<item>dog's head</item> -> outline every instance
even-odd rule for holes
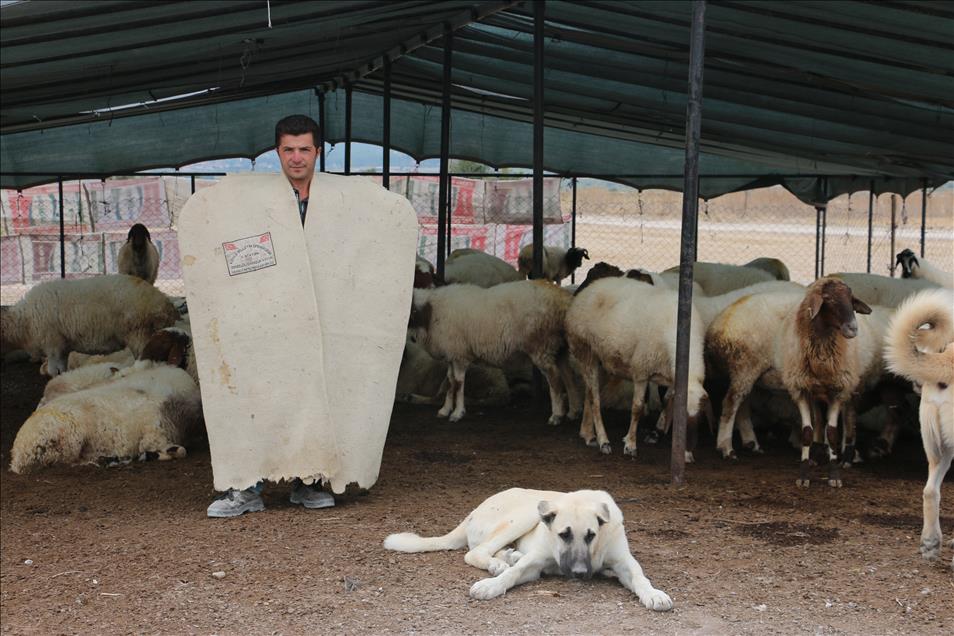
[[[591,501],[575,501],[571,500],[554,502],[543,500],[538,503],[538,510],[541,520],[546,525],[548,542],[551,556],[558,565],[563,575],[572,578],[589,578],[602,567],[602,556],[611,520],[609,507],[606,503]]]

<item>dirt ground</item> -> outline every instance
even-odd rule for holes
[[[224,634],[369,633],[519,634],[578,633],[768,634],[772,633],[949,634],[954,621],[954,579],[949,546],[944,548],[942,562],[928,563],[917,554],[925,461],[916,434],[903,437],[891,461],[859,465],[845,474],[846,487],[835,491],[817,480],[808,491],[796,490],[797,456],[784,442],[768,440],[768,454],[729,464],[718,458],[710,439],[704,438],[683,488],[669,486],[668,448],[641,447],[637,461],[622,456],[619,442],[610,457],[583,446],[572,427],[548,428],[543,407],[527,405],[471,413],[458,425],[436,420],[433,407],[396,406],[378,484],[367,495],[342,498],[335,508],[308,512],[287,503],[288,486],[271,486],[266,492],[267,511],[231,520],[207,520],[204,510],[213,497],[209,450],[196,447],[185,460],[134,464],[113,469],[62,467],[20,477],[7,471],[12,439],[43,391],[35,364],[17,363],[3,366],[0,511],[0,622],[3,634],[128,633]],[[461,553],[402,554],[385,552],[380,543],[389,532],[411,530],[434,535],[448,531],[485,497],[510,486],[565,490],[602,487],[612,494],[624,512],[631,548],[653,583],[674,597],[674,611],[658,614],[645,609],[615,581],[548,578],[513,589],[503,597],[485,603],[468,599],[467,590],[482,573],[464,564]],[[954,498],[949,478],[942,510],[944,532],[954,530]],[[625,413],[607,417],[612,438],[619,440],[627,424]]]

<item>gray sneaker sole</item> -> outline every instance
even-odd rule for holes
[[[231,518],[236,517],[248,512],[256,512],[263,511],[265,508],[264,502],[260,500],[254,500],[236,509],[219,511],[217,510],[207,510],[207,516],[210,518]]]
[[[293,492],[289,499],[292,504],[303,505],[305,508],[312,509],[328,508],[336,506],[333,497],[326,500],[315,502],[302,500],[302,498]]]

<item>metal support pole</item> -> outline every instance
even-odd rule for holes
[[[872,255],[873,225],[873,214],[875,194],[875,184],[873,179],[870,184],[869,196],[868,219],[867,259],[867,273],[871,273]]]
[[[195,175],[191,175],[190,180],[191,194],[194,194],[196,190],[196,179]]]
[[[441,140],[439,176],[437,247],[436,268],[438,276],[442,278],[444,273],[444,265],[447,246],[447,237],[445,233],[448,214],[448,202],[449,180],[448,174],[449,160],[449,142],[451,109],[450,104],[450,94],[452,59],[452,32],[449,24],[444,24],[443,53],[442,105],[441,110]]]
[[[683,200],[676,344],[676,368],[672,406],[673,412],[671,470],[671,484],[678,485],[684,484],[685,454],[687,443],[687,424],[688,370],[691,318],[694,250],[698,208],[698,195],[699,191],[698,168],[701,125],[704,57],[705,16],[706,0],[693,0],[692,5],[692,16],[689,55],[689,70]]]
[[[316,140],[319,152],[319,172],[326,172],[326,160],[324,146],[326,123],[325,96],[323,92],[318,91],[319,113],[319,131],[320,139]]]
[[[389,57],[385,55],[383,68],[384,72],[383,118],[383,145],[382,184],[386,189],[390,189],[390,160],[391,138],[391,62]]]
[[[350,175],[351,171],[351,155],[352,133],[352,86],[349,81],[345,86],[346,102],[345,142],[344,171],[344,175]]]
[[[922,197],[921,220],[920,247],[920,255],[923,259],[925,255],[926,222],[927,203],[928,191],[927,179],[923,179]]]
[[[572,192],[571,221],[571,247],[576,247],[576,233],[577,211],[577,177],[571,178]],[[571,284],[575,284],[575,270],[571,275]]]
[[[59,208],[59,229],[60,251],[60,264],[61,278],[66,278],[65,251],[65,212],[64,199],[63,180],[61,176],[58,180]]]
[[[534,279],[542,279],[544,250],[543,239],[543,192],[544,114],[544,37],[545,1],[537,0],[533,5],[534,34],[533,45],[534,50],[533,67],[533,188],[532,232],[533,258],[531,274]]]
[[[891,196],[891,216],[890,239],[890,245],[889,264],[890,276],[894,278],[896,264],[895,260],[896,246],[895,247],[897,225],[896,221],[897,203],[897,196],[893,194]]]
[[[822,221],[821,230],[821,239],[820,258],[819,273],[822,278],[825,274],[826,239],[827,231],[827,204],[820,208]]]
[[[820,277],[820,261],[821,235],[820,231],[821,225],[821,209],[819,206],[815,206],[816,214],[816,229],[815,252],[815,263],[814,278],[817,279]]]

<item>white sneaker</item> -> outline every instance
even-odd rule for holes
[[[239,516],[247,512],[255,512],[264,510],[265,506],[263,500],[259,494],[253,490],[240,490],[230,489],[217,498],[207,509],[207,516],[214,518],[227,518]]]

